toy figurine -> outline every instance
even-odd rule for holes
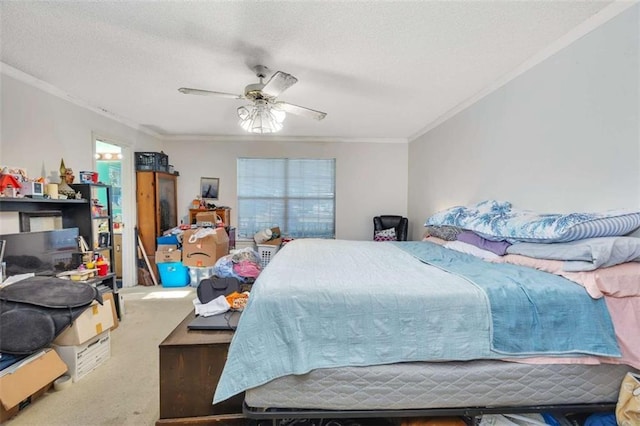
[[[59,185],[58,192],[60,194],[65,195],[68,199],[72,199],[76,198],[76,192],[68,185],[73,183],[74,177],[72,169],[65,166],[63,158],[61,159],[60,172],[60,177],[61,181]]]

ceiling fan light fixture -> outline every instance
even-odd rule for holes
[[[237,109],[237,113],[240,119],[243,120],[243,121],[248,119],[250,115],[250,112],[246,107],[242,106]]]
[[[240,126],[246,131],[261,134],[279,132],[283,127],[283,123],[288,113],[321,121],[327,114],[323,112],[277,100],[279,95],[297,82],[297,78],[290,74],[278,71],[273,74],[265,84],[263,80],[267,76],[268,68],[262,65],[258,65],[253,68],[260,82],[246,85],[243,96],[229,93],[182,87],[177,90],[183,94],[192,95],[212,96],[235,99],[244,99],[253,103],[237,108]]]
[[[262,134],[279,132],[283,127],[283,122],[287,115],[284,111],[273,109],[265,100],[256,100],[255,105],[247,107],[243,106],[238,108],[237,112],[240,119],[239,124],[247,132]]]

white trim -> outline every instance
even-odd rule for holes
[[[408,138],[409,142],[412,142],[430,131],[480,100],[534,67],[576,41],[621,13],[627,9],[637,4],[639,0],[615,0],[612,4],[606,7],[585,21],[541,51],[533,56],[516,68],[503,76],[490,85],[483,89],[474,96],[464,101],[445,113],[413,135]]]
[[[235,136],[228,135],[224,136],[216,135],[161,135],[157,137],[166,142],[177,141],[198,141],[221,142],[254,142],[259,141],[282,142],[311,142],[334,143],[346,142],[353,143],[396,143],[405,144],[410,141],[406,138],[356,138],[334,137],[293,136],[271,136],[257,135]]]
[[[39,89],[47,93],[72,103],[80,107],[101,115],[113,120],[133,129],[161,139],[161,135],[141,125],[123,117],[117,115],[103,108],[91,105],[85,101],[75,97],[51,84],[41,80],[0,61],[0,73],[4,74],[35,88]]]
[[[137,223],[136,182],[133,148],[132,142],[116,137],[111,137],[100,131],[92,131],[92,143],[95,155],[95,141],[99,140],[109,144],[115,145],[120,147],[122,151],[121,168],[121,184],[123,209],[122,250],[122,287],[128,287],[137,285],[137,267],[136,252],[137,244],[135,230]]]

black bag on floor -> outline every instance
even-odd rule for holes
[[[3,287],[0,291],[0,352],[11,354],[30,354],[42,348],[47,346],[96,300],[103,305],[102,298],[98,290],[90,285],[53,277],[32,277]]]

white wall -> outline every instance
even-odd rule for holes
[[[169,155],[169,161],[180,173],[178,180],[178,201],[179,217],[186,217],[190,203],[199,192],[200,177],[220,177],[220,191],[218,204],[232,207],[232,225],[237,225],[236,184],[236,159],[242,157],[283,158],[336,158],[336,237],[342,239],[371,240],[373,231],[372,217],[379,214],[393,214],[406,215],[407,197],[407,161],[408,145],[403,143],[324,142],[275,142],[257,139],[254,141],[166,141],[163,150]]]
[[[598,211],[617,208],[640,208],[640,125],[639,6],[636,5],[429,132],[409,144],[409,218],[414,224],[423,223],[428,216],[439,210],[455,205],[465,205],[487,199],[509,200],[515,207],[543,212]],[[413,226],[412,237],[417,240],[424,231],[418,226]]]
[[[156,151],[160,145],[157,139],[114,120],[94,112],[4,74],[0,74],[0,82],[2,90],[0,161],[3,165],[26,168],[30,177],[44,176],[58,183],[60,162],[63,157],[66,165],[76,173],[81,170],[93,170],[94,134],[97,133],[118,141],[137,150],[145,150]]]
[[[160,143],[153,137],[108,117],[73,103],[58,95],[50,94],[56,91],[45,86],[39,89],[38,82],[13,70],[21,77],[17,79],[5,73],[6,67],[0,77],[1,96],[0,165],[25,168],[30,178],[43,176],[55,183],[60,182],[59,173],[61,159],[65,160],[65,165],[73,169],[77,177],[80,170],[94,170],[94,137],[100,137],[126,147],[131,154],[135,151],[159,151]],[[130,168],[123,175],[123,185],[128,185],[130,190],[122,202],[128,203],[123,234],[123,284],[127,286],[136,284],[136,260],[134,230],[136,220],[135,205],[135,176],[133,172],[133,159],[129,158],[122,162]],[[17,219],[6,217],[12,213],[5,212],[0,217],[3,223],[1,228],[4,233],[17,232]]]

